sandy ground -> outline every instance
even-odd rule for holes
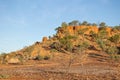
[[[57,59],[51,60],[35,61],[31,60],[24,64],[23,65],[15,64],[0,65],[0,80],[120,80],[120,67],[118,61],[117,63],[115,62],[107,61],[107,59],[103,60],[104,56],[101,57],[100,55],[96,56],[95,58],[95,56],[91,58],[91,56],[87,59],[85,63],[82,65],[77,62],[72,63],[70,67],[69,65],[68,62],[63,59],[64,60],[57,58],[59,57],[55,58]],[[102,57],[102,61],[100,60]],[[67,59],[66,57],[65,59]]]

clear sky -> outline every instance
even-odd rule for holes
[[[13,51],[18,50],[26,46],[32,45],[33,43],[37,41],[41,41],[42,37],[45,36],[53,35],[55,33],[54,29],[59,26],[62,22],[69,22],[73,20],[86,21],[93,23],[93,22],[98,23],[102,22],[102,21],[107,23],[107,24],[112,26],[120,24],[120,0],[0,0],[0,52],[9,52]]]

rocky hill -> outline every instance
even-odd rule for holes
[[[110,57],[115,58],[119,58],[120,50],[120,26],[111,27],[107,26],[106,26],[104,22],[102,22],[98,25],[94,23],[92,24],[88,23],[85,21],[82,23],[77,22],[79,21],[73,21],[69,23],[67,23],[63,22],[60,27],[56,28],[56,34],[51,37],[43,37],[43,38],[42,42],[35,42],[34,44],[17,51],[5,54],[1,54],[0,57],[0,63],[3,64],[23,64],[28,61],[31,60],[48,60],[56,57],[57,55],[62,54],[69,54],[67,55],[74,54],[82,54],[81,56],[85,55],[90,53],[90,51],[97,51],[99,54],[99,52],[109,56]],[[82,57],[81,59],[83,59]]]

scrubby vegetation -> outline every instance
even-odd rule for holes
[[[43,56],[40,55],[36,56],[37,57],[33,60],[49,60],[50,58],[49,54],[48,56]]]
[[[112,36],[111,36],[109,40],[112,42],[116,43],[117,44],[118,43],[119,45],[120,41],[120,34],[116,34]]]
[[[20,50],[8,53],[2,53],[0,56],[0,65],[1,65],[0,69],[1,70],[0,75],[0,79],[9,79],[14,80],[18,79],[22,80],[23,79],[27,80],[31,79],[38,80],[56,80],[54,79],[63,80],[96,80],[120,80],[120,51],[120,26],[111,27],[106,24],[105,22],[101,22],[100,24],[92,23],[87,22],[87,21],[80,22],[77,20],[75,20],[68,23],[64,22],[58,27],[55,29],[57,33],[52,36],[47,37],[43,37],[42,42],[35,42],[33,45],[27,46]],[[3,66],[8,66],[8,67],[3,68],[5,67]],[[6,73],[10,74],[11,75],[7,75]],[[3,65],[2,66],[1,64],[5,64]]]
[[[5,74],[0,74],[0,79],[7,79],[11,76]]]
[[[110,56],[115,54],[116,57],[120,51],[120,49],[117,48],[120,47],[120,26],[111,27],[105,24],[107,23],[103,22],[99,23],[101,24],[91,23],[90,23],[86,21],[80,22],[77,20],[75,20],[70,22],[69,23],[63,22],[60,26],[55,29],[56,31],[56,35],[55,33],[53,37],[50,36],[48,40],[46,36],[43,42],[37,42],[31,46],[25,47],[22,49],[18,51],[9,53],[10,54],[1,54],[0,57],[0,62],[1,64],[12,63],[23,63],[27,61],[28,60],[47,60],[51,58],[51,53],[55,52],[56,53],[60,52],[65,53],[71,54],[74,53],[86,53],[84,52],[91,49],[89,48],[93,48],[98,51],[108,53]],[[16,60],[16,62],[13,61]],[[10,61],[11,59],[11,63]]]

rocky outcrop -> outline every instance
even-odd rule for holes
[[[11,58],[8,60],[8,64],[18,64],[22,62],[17,58]]]
[[[91,43],[95,40],[93,38],[92,40],[91,33],[92,32],[96,33],[96,34],[100,32],[100,28],[99,28],[96,26],[89,26],[81,25],[79,26],[74,26],[60,27],[57,32],[56,35],[55,35],[52,37],[48,39],[47,37],[43,37],[42,42],[38,42],[38,41],[34,44],[30,46],[26,47],[21,50],[15,52],[11,52],[11,53],[6,55],[2,58],[0,59],[0,63],[6,63],[13,64],[17,64],[27,60],[34,59],[39,56],[45,57],[46,56],[51,56],[52,54],[51,55],[52,50],[51,49],[53,48],[50,48],[50,45],[55,42],[59,42],[60,38],[62,38],[67,35],[73,35],[74,37],[74,34],[76,38],[76,36],[79,38],[75,39],[71,39],[70,41],[75,48],[72,49],[75,49],[78,45],[78,44],[82,43],[82,40],[89,42],[93,47],[92,48],[97,45],[94,41],[94,43]],[[113,28],[107,27],[106,26],[104,30],[106,30],[107,34],[108,37],[112,36],[116,34],[120,33],[120,31],[118,30],[114,30],[113,32]],[[80,33],[80,31],[84,32],[81,34],[85,34],[85,36],[81,36]],[[61,48],[61,45],[57,45],[58,48],[60,46]],[[100,50],[96,48],[96,47],[94,48],[98,50]],[[118,46],[119,48],[119,44],[117,44]]]
[[[58,30],[57,34],[56,34],[58,38],[61,38],[65,36],[65,34],[73,35],[77,34],[79,30],[84,30],[84,34],[90,35],[90,33],[91,31],[97,34],[100,30],[99,27],[95,26],[86,26],[83,25],[79,26],[69,26],[65,28],[60,27],[62,28]],[[108,34],[107,34],[109,37],[112,36],[117,33],[120,33],[119,31],[115,31],[115,33],[111,27],[106,27],[105,29]],[[66,30],[63,30],[64,29]]]
[[[61,29],[57,32],[57,36],[60,38],[62,38],[65,34],[65,33],[70,35],[74,35],[78,33],[79,30],[86,29],[86,32],[85,30],[84,34],[88,34],[89,35],[92,30],[94,33],[98,33],[99,30],[97,26],[70,26],[66,27],[66,28],[63,33],[63,31],[61,31]]]
[[[110,36],[112,35],[112,28],[108,27],[105,28],[105,29],[109,37]]]
[[[42,42],[46,42],[48,39],[47,37],[43,37]]]

